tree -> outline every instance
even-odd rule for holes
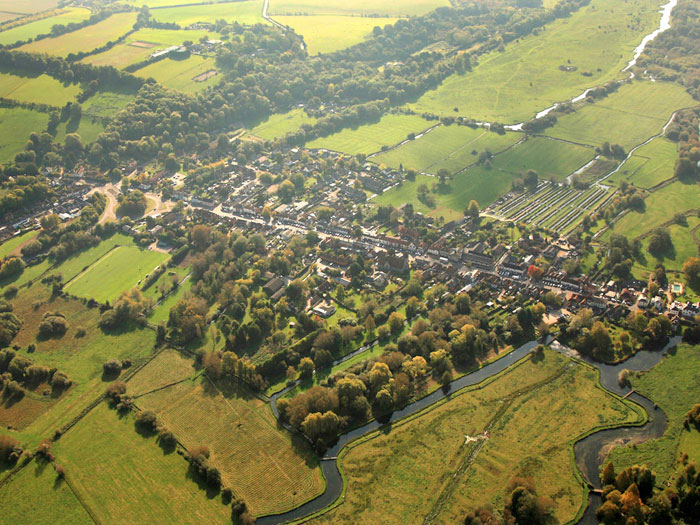
[[[525,174],[523,178],[524,183],[531,191],[537,187],[539,180],[538,174],[535,170],[529,169]]]
[[[530,265],[528,269],[528,277],[533,280],[541,280],[544,274],[544,273],[543,269],[535,265]]]
[[[287,203],[291,202],[295,194],[295,187],[293,183],[288,180],[284,180],[279,186],[277,190],[277,195],[283,203]]]
[[[211,229],[209,226],[198,224],[193,228],[191,233],[192,243],[199,251],[203,251],[210,243],[211,235]]]
[[[694,287],[700,287],[700,258],[696,257],[691,257],[684,263],[683,267],[683,271],[689,284]]]
[[[314,361],[307,357],[301,359],[298,367],[299,375],[300,379],[305,380],[310,379],[313,375],[314,370],[315,368]]]
[[[398,312],[392,312],[389,317],[388,322],[390,329],[393,334],[397,334],[401,332],[403,328],[405,320],[404,316]]]
[[[40,224],[42,229],[47,232],[53,232],[59,227],[60,223],[60,219],[57,214],[52,213],[45,216],[40,219]]]
[[[479,216],[480,211],[478,203],[476,200],[471,200],[466,210],[466,211],[465,215],[474,218],[478,218]]]
[[[364,322],[366,332],[368,337],[372,337],[374,334],[376,329],[376,325],[374,319],[372,315],[368,315],[365,320],[365,324]]]
[[[509,523],[511,518],[517,524],[533,524],[544,525],[557,522],[554,516],[554,504],[551,499],[544,497],[538,497],[532,478],[520,478],[516,477],[511,480],[507,488],[508,496],[505,508],[506,522]]]
[[[317,444],[323,444],[323,442],[332,440],[336,436],[340,426],[340,418],[332,411],[328,411],[321,413],[317,412],[309,414],[304,420],[301,426],[303,432],[311,441]]]

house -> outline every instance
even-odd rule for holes
[[[263,290],[269,295],[271,296],[275,294],[279,291],[284,288],[285,283],[283,277],[276,276],[271,279],[263,286]]]
[[[323,303],[318,305],[313,308],[313,313],[325,319],[333,315],[336,311],[335,306]]]
[[[646,309],[649,305],[649,301],[647,297],[643,294],[640,294],[637,299],[636,303],[638,308],[642,309]]]

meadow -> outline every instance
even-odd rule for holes
[[[545,131],[546,135],[579,143],[595,146],[600,146],[606,141],[619,144],[628,150],[655,135],[660,133],[675,110],[695,105],[697,104],[682,87],[676,84],[657,82],[636,81],[624,85],[607,97],[592,104],[585,104],[575,112],[559,117],[556,125]]]
[[[504,506],[504,488],[512,477],[532,475],[537,481],[538,493],[552,497],[556,504],[556,518],[560,523],[573,519],[584,500],[583,487],[576,476],[568,445],[581,434],[602,424],[632,421],[638,416],[624,404],[596,387],[596,373],[589,368],[570,364],[567,358],[547,351],[542,361],[527,358],[482,384],[462,391],[414,416],[352,443],[341,454],[341,467],[348,482],[344,502],[333,510],[320,516],[316,523],[336,523],[344,521],[381,522],[407,522],[430,516],[437,523],[454,523],[462,520],[468,509],[489,504],[498,509]],[[487,431],[487,439],[475,458],[472,454]],[[464,440],[467,436],[478,439],[471,442]]]
[[[616,184],[624,180],[640,188],[649,189],[673,177],[675,164],[677,156],[677,145],[666,138],[659,137],[635,151],[634,155],[628,160],[616,174],[606,179],[606,183],[612,183]]]
[[[53,8],[58,4],[58,0],[0,0],[0,11],[14,13],[29,14],[47,10]]]
[[[297,108],[283,114],[272,114],[266,121],[259,124],[252,129],[249,133],[266,140],[274,140],[278,138],[282,138],[288,133],[298,130],[302,124],[306,124],[313,125],[317,119],[308,116],[302,108]]]
[[[350,2],[339,0],[271,0],[269,9],[270,15],[320,14],[329,15],[366,15],[404,17],[425,14],[439,7],[451,5],[448,0],[386,0],[380,3],[372,0],[354,0]]]
[[[81,498],[101,522],[166,523],[225,522],[230,516],[230,507],[223,504],[219,496],[208,494],[190,474],[187,463],[178,453],[164,451],[158,444],[154,434],[137,431],[133,413],[122,416],[102,402],[86,416],[57,443],[53,450],[58,462],[66,468],[67,477]],[[146,498],[142,487],[148,487]]]
[[[218,82],[219,78],[217,75],[203,82],[197,82],[193,80],[197,76],[208,71],[216,69],[215,59],[193,55],[188,58],[178,60],[167,58],[149,65],[137,71],[135,74],[143,78],[153,78],[159,83],[166,87],[182,91],[186,93],[194,93]]]
[[[458,109],[457,114],[481,120],[511,123],[524,121],[556,102],[570,100],[588,88],[617,78],[643,37],[657,27],[659,18],[657,1],[621,2],[617,0],[594,0],[587,6],[583,7],[569,17],[557,20],[536,35],[532,35],[507,44],[505,53],[495,51],[479,58],[479,64],[471,73],[451,75],[435,90],[426,93],[410,106],[418,112],[426,111],[443,115],[455,115],[454,108]],[[560,66],[577,67],[577,71],[561,71]]]
[[[80,86],[76,84],[65,84],[47,75],[29,76],[2,71],[0,75],[0,97],[23,102],[31,102],[58,107],[64,106],[67,102],[75,100],[80,91]]]
[[[203,22],[214,23],[219,20],[225,20],[230,23],[236,22],[246,25],[252,25],[260,23],[267,23],[262,17],[262,0],[244,0],[232,2],[192,5],[177,7],[158,8],[151,11],[153,19],[159,22],[176,23],[182,27],[186,27],[197,22]],[[168,5],[177,5],[172,2]]]
[[[347,48],[364,41],[376,26],[382,27],[395,23],[397,18],[374,18],[355,16],[312,15],[314,16],[276,16],[275,21],[290,27],[298,34],[303,36],[309,55],[316,55],[322,53],[330,53]]]
[[[117,113],[125,108],[134,98],[134,94],[102,91],[91,97],[82,104],[83,113],[84,115],[100,117],[112,117]]]
[[[684,264],[690,257],[699,257],[698,243],[694,240],[691,231],[700,225],[700,218],[691,216],[687,218],[687,225],[681,225],[673,224],[667,228],[671,236],[673,248],[670,252],[658,257],[649,253],[648,249],[651,239],[649,236],[642,241],[644,259],[642,261],[636,260],[633,269],[633,273],[637,273],[641,270],[644,276],[648,275],[659,264],[663,264],[667,271],[674,271],[681,272]]]
[[[211,461],[221,472],[223,481],[245,500],[253,513],[257,515],[285,511],[319,494],[323,487],[323,480],[315,457],[303,439],[278,428],[267,403],[257,398],[245,388],[236,384],[219,382],[216,386],[204,377],[183,382],[157,392],[137,397],[135,401],[140,408],[154,410],[185,446],[190,447],[207,444],[212,452]],[[153,361],[136,375],[133,381],[139,381],[139,374],[158,374],[151,367],[157,370],[170,365],[163,361]]]
[[[38,230],[31,230],[9,238],[0,245],[0,259],[8,256],[9,255],[19,255],[21,247],[38,235]]]
[[[88,52],[117,39],[132,29],[136,21],[137,13],[133,12],[126,13],[117,13],[102,21],[73,32],[62,35],[55,38],[49,38],[27,44],[18,49],[22,51],[37,53],[45,53],[66,57],[69,53]]]
[[[417,134],[433,125],[418,115],[390,114],[385,115],[376,123],[363,125],[353,128],[348,128],[326,137],[318,138],[306,144],[308,148],[321,148],[346,153],[353,155],[360,153],[369,154],[380,151],[383,146],[391,146],[406,140],[409,133]]]
[[[83,115],[77,124],[72,121],[59,124],[54,142],[59,143],[63,143],[65,139],[66,134],[71,133],[77,133],[81,138],[84,144],[92,143],[96,140],[100,133],[104,132],[105,128],[100,118]]]
[[[671,351],[661,362],[649,371],[630,377],[632,386],[636,391],[653,401],[668,417],[669,425],[661,438],[632,446],[617,447],[612,450],[608,459],[612,460],[618,472],[628,466],[636,464],[646,464],[657,474],[657,486],[673,477],[682,453],[688,453],[690,461],[700,461],[700,433],[696,430],[683,430],[683,420],[685,415],[698,400],[696,395],[700,390],[700,377],[696,372],[700,363],[700,347],[682,344],[675,351]]]
[[[49,34],[53,25],[63,25],[80,22],[89,18],[91,13],[88,9],[76,7],[69,7],[54,16],[44,18],[0,32],[0,45],[8,45],[20,41],[25,41],[38,35],[43,34]]]
[[[112,302],[124,291],[136,286],[146,275],[151,273],[156,267],[167,261],[169,255],[156,251],[144,250],[134,246],[120,246],[112,250],[71,281],[65,288],[66,292],[79,297],[92,298],[101,303]]]
[[[445,168],[454,173],[477,161],[479,152],[489,150],[493,153],[497,153],[511,146],[522,138],[522,134],[510,133],[503,135],[490,132],[487,129],[453,125],[447,126],[441,125],[413,141],[407,142],[399,147],[372,157],[374,162],[396,168],[402,165],[406,168],[412,168],[422,172],[429,172],[435,174],[440,168]]]
[[[183,298],[190,289],[192,285],[192,281],[188,278],[175,292],[170,295],[159,305],[155,306],[148,317],[150,322],[153,323],[158,324],[162,322],[167,322],[170,310],[179,300]]]
[[[15,155],[23,150],[31,133],[44,131],[48,124],[48,115],[35,111],[19,108],[0,108],[0,162],[4,163],[13,160]]]

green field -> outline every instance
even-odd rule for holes
[[[124,109],[134,98],[134,94],[106,92],[100,92],[87,100],[82,105],[84,115],[103,117],[112,117],[118,112]]]
[[[65,139],[65,135],[69,133],[77,133],[81,137],[83,144],[88,144],[94,142],[100,133],[104,132],[105,128],[100,118],[84,115],[79,121],[77,126],[72,122],[65,122],[58,125],[55,142],[63,143]]]
[[[58,4],[58,0],[0,0],[0,11],[13,13],[14,14],[30,14],[54,8]]]
[[[11,237],[0,245],[0,259],[7,257],[9,255],[19,255],[19,251],[21,246],[37,236],[38,232],[37,230],[31,230],[21,234]]]
[[[0,489],[0,506],[3,510],[0,521],[7,524],[28,523],[47,525],[53,524],[70,525],[89,525],[94,523],[87,512],[65,482],[58,481],[53,466],[41,459],[35,459],[13,477],[11,482]]]
[[[168,260],[168,255],[160,252],[144,250],[134,246],[119,246],[94,263],[89,268],[74,279],[65,287],[66,291],[79,297],[92,298],[100,302],[112,302],[124,291],[133,287],[158,266]]]
[[[439,126],[428,133],[393,150],[375,156],[371,159],[375,162],[397,168],[402,165],[406,168],[412,168],[422,172],[436,173],[440,168],[446,168],[454,173],[477,161],[479,152],[489,150],[494,154],[511,146],[521,139],[523,135],[516,133],[507,133],[503,135],[492,133],[484,129],[464,126],[450,125],[452,126]]]
[[[235,22],[242,24],[251,25],[261,23],[266,23],[262,16],[262,0],[244,0],[233,2],[195,5],[158,9],[151,11],[153,19],[159,22],[176,23],[184,28],[197,22],[215,23],[219,20],[224,20],[230,23]],[[168,5],[178,5],[172,2]]]
[[[668,355],[651,370],[631,379],[632,387],[658,405],[668,417],[669,425],[665,433],[661,438],[632,446],[614,448],[608,458],[613,461],[618,472],[628,466],[636,464],[646,464],[657,474],[657,487],[674,474],[680,455],[684,452],[689,454],[689,461],[700,461],[700,434],[695,430],[684,430],[682,425],[685,414],[699,401],[700,377],[696,372],[700,364],[700,348],[682,344]]]
[[[56,444],[53,450],[58,462],[65,466],[68,479],[82,499],[102,523],[195,523],[207,522],[224,523],[230,516],[230,507],[223,504],[220,497],[210,497],[189,474],[187,462],[176,453],[166,453],[157,445],[156,436],[136,432],[134,415],[121,416],[104,403],[93,410]]]
[[[341,0],[271,0],[269,10],[271,15],[317,14],[336,15],[373,15],[402,17],[425,14],[439,7],[451,5],[447,0],[386,0],[382,2],[376,2],[372,0],[355,0],[348,2]]]
[[[192,285],[192,281],[189,279],[180,286],[176,292],[168,296],[161,304],[154,307],[149,316],[149,321],[156,324],[163,322],[167,322],[170,310],[179,300],[183,298],[190,289]]]
[[[617,173],[605,180],[609,183],[618,183],[624,180],[640,188],[648,189],[669,179],[674,176],[674,168],[677,156],[677,145],[665,138],[659,137],[635,151],[634,155],[627,161]]]
[[[364,41],[366,37],[370,35],[375,26],[382,27],[393,24],[398,19],[394,18],[376,18],[321,15],[313,16],[278,16],[274,19],[284,25],[291,27],[297,34],[302,35],[309,54],[314,55],[321,53],[329,53],[350,47]]]
[[[64,25],[83,21],[90,17],[90,10],[83,8],[70,7],[63,10],[59,14],[22,25],[0,32],[0,45],[7,45],[12,44],[18,41],[25,41],[38,35],[43,34],[49,34],[53,25]]]
[[[153,78],[159,83],[169,88],[179,90],[187,93],[191,93],[202,90],[218,82],[220,77],[217,75],[205,81],[200,82],[194,81],[194,78],[209,71],[216,69],[215,59],[193,55],[186,59],[182,60],[177,60],[166,58],[138,70],[135,74],[143,78]]]
[[[419,112],[426,111],[443,115],[455,115],[454,108],[458,108],[458,114],[480,120],[514,123],[526,120],[555,102],[569,100],[587,89],[618,77],[620,71],[633,56],[633,51],[643,37],[659,25],[658,0],[642,0],[635,2],[621,2],[617,0],[594,0],[587,6],[582,8],[570,16],[547,25],[545,31],[507,44],[505,53],[495,51],[480,58],[479,64],[472,72],[447,78],[439,88],[425,94],[411,107]],[[578,71],[570,72],[559,70],[560,65],[577,67]]]
[[[385,114],[378,123],[364,125],[354,128],[348,128],[327,137],[319,138],[307,143],[307,148],[322,148],[354,155],[360,153],[368,154],[380,151],[383,146],[391,146],[406,140],[409,133],[417,134],[433,125],[418,115]]]
[[[314,523],[362,522],[367,523],[395,523],[421,521],[430,514],[436,523],[458,523],[468,510],[484,504],[503,509],[506,485],[514,475],[535,477],[539,494],[546,495],[555,500],[557,521],[563,523],[573,519],[585,500],[582,487],[576,476],[569,446],[578,436],[601,425],[633,421],[639,416],[626,405],[596,386],[596,371],[581,365],[570,366],[568,359],[548,351],[541,362],[526,359],[482,385],[461,391],[451,398],[383,431],[374,433],[353,443],[341,453],[341,465],[348,483],[344,501],[336,509],[320,516]],[[486,430],[490,433],[477,455],[471,456]],[[477,439],[468,443],[467,436]]]
[[[287,133],[295,131],[300,128],[302,124],[306,124],[313,125],[316,121],[316,119],[307,115],[303,109],[297,108],[283,114],[275,114],[269,117],[269,119],[253,128],[250,133],[266,140],[274,140],[278,138],[283,138]]]
[[[88,52],[122,36],[131,29],[136,21],[137,13],[133,12],[117,13],[98,23],[55,38],[48,38],[19,47],[21,51],[37,53],[46,53],[54,55],[65,56],[71,53]]]
[[[0,162],[4,163],[13,160],[15,155],[23,150],[31,133],[44,131],[48,123],[48,115],[35,111],[19,108],[0,108]]]
[[[59,107],[64,106],[67,102],[75,100],[80,91],[80,86],[76,84],[66,85],[48,75],[32,76],[21,76],[2,71],[0,75],[0,97],[25,102],[32,102]]]
[[[596,152],[591,148],[587,148],[563,142],[537,137],[533,137],[496,157],[493,162],[493,166],[497,169],[501,169],[516,174],[532,169],[538,172],[540,178],[551,179],[562,181],[573,172],[581,167],[594,158]]]
[[[599,101],[580,108],[576,112],[559,117],[557,124],[544,132],[549,136],[599,147],[605,141],[622,145],[628,150],[661,132],[675,110],[697,104],[680,85],[657,82],[636,81],[620,87],[618,91]]]

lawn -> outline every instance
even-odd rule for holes
[[[393,24],[398,19],[394,18],[373,18],[354,16],[314,15],[316,16],[278,16],[274,19],[284,25],[291,27],[295,32],[303,37],[309,54],[314,55],[321,53],[329,53],[350,47],[365,40],[376,26],[382,27]]]
[[[534,476],[540,494],[549,496],[555,501],[557,522],[572,520],[585,500],[582,487],[576,476],[569,446],[581,434],[604,424],[633,421],[639,416],[621,402],[597,387],[595,370],[579,365],[571,366],[567,358],[547,351],[543,360],[535,361],[527,358],[481,385],[460,391],[446,401],[355,442],[341,453],[342,468],[348,481],[344,503],[317,519],[318,523],[360,522],[373,523],[421,522],[429,515],[438,523],[455,523],[462,520],[467,511],[481,505],[491,505],[498,510],[504,507],[504,488],[513,476]],[[490,434],[476,457],[471,456],[480,441],[466,442],[466,436],[482,439],[486,430]]]
[[[262,16],[262,0],[244,0],[234,2],[191,5],[180,7],[158,8],[151,11],[152,18],[159,22],[176,23],[182,27],[186,27],[197,22],[204,22],[213,23],[223,19],[230,23],[236,22],[249,25],[261,23],[266,23]],[[176,5],[175,1],[169,5]]]
[[[284,137],[288,133],[298,130],[302,124],[306,124],[313,125],[317,119],[308,116],[302,108],[297,108],[283,114],[275,114],[269,117],[266,121],[259,124],[251,130],[251,134],[266,140],[273,140]]]
[[[211,461],[221,472],[224,484],[245,500],[253,513],[258,515],[285,511],[317,495],[322,491],[324,483],[315,458],[304,439],[278,428],[267,403],[257,398],[244,388],[236,384],[220,383],[217,387],[203,377],[135,398],[136,404],[141,408],[154,410],[187,448],[205,444],[211,449]],[[159,370],[172,366],[165,360],[155,360],[133,378],[138,382],[140,373],[156,377],[158,372],[148,368]]]
[[[23,76],[23,73],[13,74],[4,70],[0,74],[0,97],[25,102],[31,102],[58,107],[64,106],[67,102],[75,100],[80,91],[80,86],[76,84],[65,84],[45,74],[37,76],[31,75]],[[47,126],[43,125],[42,130]],[[22,138],[26,140],[27,136]]]
[[[13,160],[17,153],[23,151],[30,134],[35,132],[39,133],[47,128],[48,120],[48,115],[35,111],[19,108],[0,108],[0,162],[5,163]]]
[[[56,443],[53,450],[58,462],[66,468],[67,478],[85,503],[102,523],[197,523],[208,522],[223,523],[230,519],[230,507],[223,504],[220,497],[206,493],[190,475],[187,462],[178,453],[164,451],[158,444],[155,435],[138,431],[135,426],[135,417],[131,414],[121,416],[102,402]]]
[[[11,237],[0,245],[0,259],[7,257],[9,255],[19,255],[22,246],[37,236],[38,232],[37,230],[31,230],[21,234]]]
[[[102,21],[73,32],[62,35],[55,38],[49,38],[33,42],[20,47],[19,50],[36,53],[45,53],[66,57],[69,53],[89,52],[111,41],[116,40],[132,29],[136,21],[137,15],[135,11],[125,13],[117,13]]]
[[[134,287],[157,267],[167,261],[168,255],[161,252],[146,250],[133,246],[119,246],[98,260],[86,270],[72,280],[65,288],[66,292],[79,297],[92,298],[101,303],[112,302],[124,291]]]
[[[573,113],[559,117],[557,124],[544,132],[549,136],[599,147],[604,142],[621,144],[627,150],[660,133],[674,111],[686,107],[697,104],[680,85],[657,82],[636,81],[620,87],[618,91],[592,104],[586,104]]]
[[[25,41],[38,35],[43,34],[49,34],[53,25],[64,25],[83,21],[90,17],[90,10],[83,8],[70,7],[61,11],[59,14],[22,25],[0,32],[0,45],[9,45],[19,41]]]
[[[621,2],[617,0],[595,0],[568,17],[549,24],[537,35],[532,35],[507,44],[505,52],[495,51],[480,58],[479,65],[470,73],[452,75],[445,80],[440,87],[423,95],[411,107],[419,112],[426,111],[443,115],[460,115],[481,120],[509,123],[524,121],[556,102],[569,100],[587,89],[618,77],[620,71],[633,56],[633,51],[643,37],[657,27],[660,18],[658,0],[641,0],[637,2]],[[577,67],[577,71],[569,72],[560,70],[560,66]]]
[[[59,124],[54,142],[57,143],[63,143],[65,139],[66,134],[71,133],[77,133],[81,137],[83,144],[88,144],[94,142],[100,133],[104,132],[105,128],[100,118],[91,116],[84,114],[76,125],[73,121]]]
[[[391,146],[406,140],[409,133],[417,134],[433,125],[418,115],[386,114],[377,123],[361,125],[355,128],[348,128],[326,137],[318,138],[306,144],[307,148],[322,148],[354,155],[359,153],[370,154],[380,151],[383,146]]]
[[[677,157],[677,149],[676,144],[663,137],[655,139],[648,144],[636,150],[634,154],[616,174],[605,181],[611,183],[617,183],[624,180],[640,188],[648,189],[673,177],[675,164]]]
[[[518,133],[508,133],[501,135],[494,133],[482,128],[474,128],[463,126],[452,125],[450,126],[439,126],[428,133],[393,150],[375,156],[371,159],[375,162],[397,168],[402,165],[406,168],[412,168],[422,172],[436,173],[440,168],[445,168],[454,173],[477,161],[479,152],[489,150],[493,153],[499,152],[511,146],[521,139],[522,135]]]
[[[149,321],[152,323],[157,324],[168,321],[170,309],[181,299],[183,298],[190,289],[192,285],[191,279],[187,279],[175,292],[170,295],[160,304],[154,307],[149,316]]]
[[[692,406],[700,401],[698,394],[700,390],[700,377],[697,373],[700,362],[700,348],[682,344],[668,355],[652,369],[631,378],[632,388],[655,403],[668,415],[669,425],[665,433],[661,438],[632,446],[614,448],[608,458],[613,461],[618,472],[628,466],[636,464],[646,464],[657,474],[657,486],[672,477],[678,465],[678,460],[683,452],[688,453],[690,461],[700,462],[700,451],[698,447],[700,436],[696,430],[691,431],[683,429],[683,419]]]
[[[35,459],[13,477],[12,481],[0,489],[0,506],[2,513],[1,522],[7,524],[30,523],[37,525],[90,525],[94,522],[66,483],[58,481],[53,466],[40,459]]]
[[[183,60],[178,60],[167,58],[149,65],[137,71],[135,74],[143,78],[153,78],[159,83],[169,88],[179,90],[187,93],[191,93],[202,90],[209,86],[213,85],[219,81],[218,75],[202,82],[197,82],[193,79],[204,72],[216,69],[215,59],[193,55],[188,58]]]
[[[386,0],[382,2],[378,2],[371,0],[354,0],[350,2],[339,0],[271,0],[269,11],[271,15],[317,14],[336,15],[372,15],[402,17],[425,14],[439,7],[450,7],[449,0]]]
[[[82,105],[83,115],[102,117],[114,117],[116,113],[126,108],[133,99],[135,95],[126,93],[119,93],[102,91],[86,100]]]

